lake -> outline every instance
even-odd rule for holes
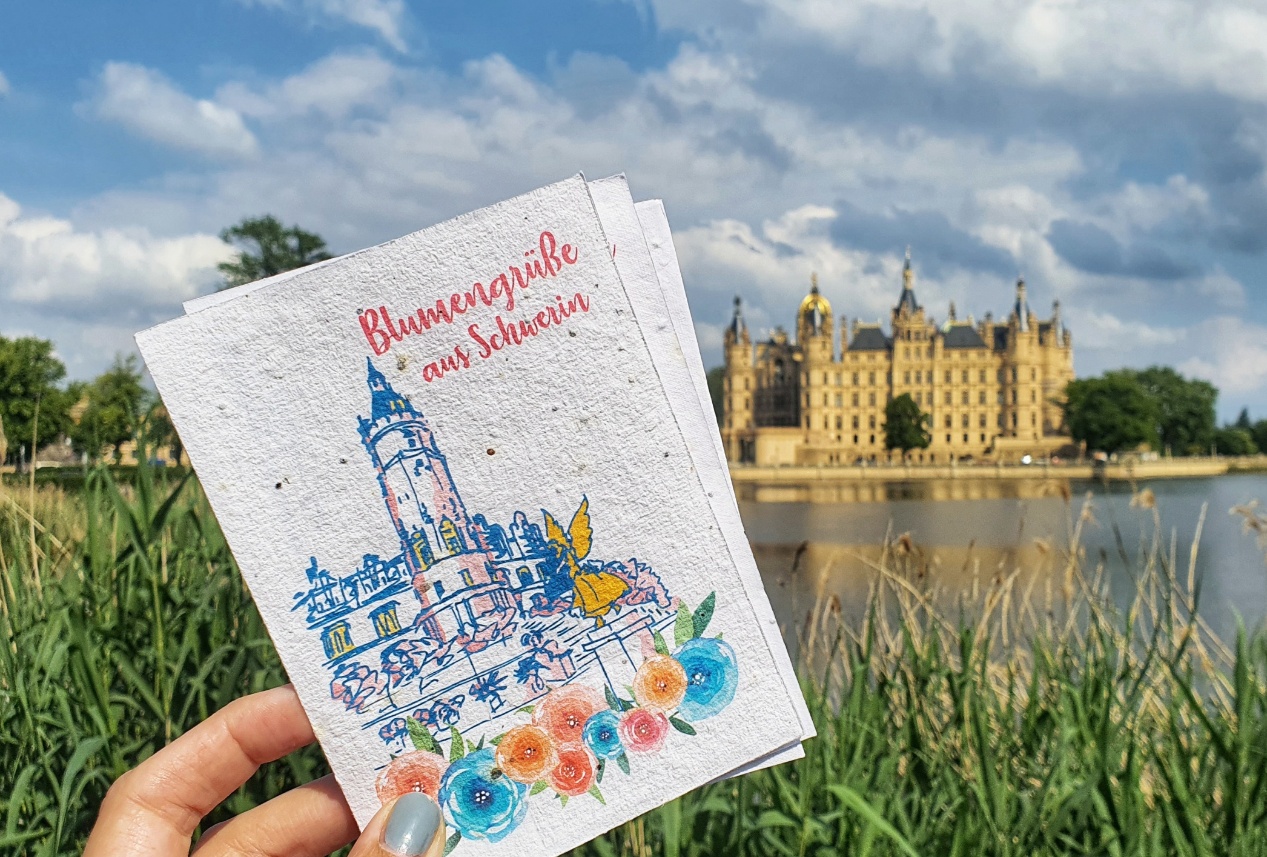
[[[1036,496],[1018,497],[1013,486],[986,483],[979,499],[933,500],[919,483],[893,483],[882,502],[836,503],[740,503],[740,510],[774,609],[785,628],[801,619],[809,605],[820,595],[838,595],[847,613],[858,616],[865,602],[868,586],[884,540],[908,532],[927,567],[929,579],[943,588],[946,600],[968,593],[1011,569],[1063,568],[1060,552],[1069,550],[1071,526],[1081,512],[1084,495],[1093,492],[1093,521],[1085,525],[1082,538],[1089,568],[1102,558],[1115,600],[1125,603],[1134,590],[1132,576],[1154,533],[1154,510],[1131,506],[1132,489],[1127,484],[1063,483],[1071,498],[1067,503],[1057,482],[1030,490]],[[1187,579],[1190,551],[1203,504],[1209,504],[1197,549],[1195,575],[1200,585],[1201,613],[1225,639],[1234,635],[1238,616],[1252,628],[1267,618],[1267,563],[1253,533],[1244,533],[1243,517],[1229,513],[1232,508],[1260,499],[1267,504],[1267,474],[1258,473],[1199,479],[1153,480],[1138,484],[1154,492],[1166,557],[1173,541],[1178,578]],[[1120,545],[1111,525],[1115,522],[1121,535]],[[802,559],[792,570],[798,549]]]

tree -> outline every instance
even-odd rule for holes
[[[909,394],[905,393],[890,400],[886,406],[884,427],[886,450],[900,449],[904,458],[911,449],[923,449],[928,447],[931,441],[930,427],[931,423],[930,415],[921,411],[920,407]]]
[[[110,448],[116,460],[123,443],[134,438],[142,415],[145,410],[146,391],[142,384],[136,355],[118,355],[109,369],[88,385],[85,392],[86,404],[78,423],[70,434],[76,449],[94,458],[98,457],[104,449]]]
[[[1088,449],[1115,452],[1148,444],[1156,447],[1159,441],[1158,433],[1159,411],[1156,400],[1148,392],[1133,371],[1107,372],[1103,377],[1074,380],[1066,388],[1066,423],[1074,440],[1086,443]]]
[[[723,400],[725,371],[725,367],[715,367],[707,371],[707,386],[718,423],[723,420],[724,408]]]
[[[1243,456],[1256,454],[1259,450],[1255,443],[1250,431],[1235,424],[1219,428],[1215,434],[1215,447],[1219,455]]]
[[[1215,438],[1217,389],[1208,382],[1195,379],[1189,380],[1170,367],[1154,366],[1139,372],[1121,371],[1134,376],[1153,400],[1156,413],[1156,435],[1161,449],[1168,449],[1175,455],[1206,454]]]
[[[64,432],[69,424],[70,397],[59,385],[66,375],[65,365],[57,358],[52,341],[29,337],[6,339],[0,335],[0,421],[6,441],[7,452],[0,452],[0,462],[17,457],[23,446],[33,458],[35,449],[48,443]]]
[[[1267,452],[1267,418],[1254,423],[1251,433],[1256,447],[1261,452]]]
[[[1243,407],[1232,427],[1243,430],[1251,433],[1253,426],[1249,414],[1248,409]]]
[[[332,258],[322,237],[296,226],[286,227],[272,215],[248,218],[220,232],[220,239],[239,248],[235,261],[218,264],[218,268],[226,277],[221,289],[244,284]]]

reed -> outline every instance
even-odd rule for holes
[[[1267,855],[1267,637],[1243,633],[1226,646],[1200,620],[1194,544],[1182,551],[1167,538],[1150,492],[1139,491],[1135,502],[1144,550],[1136,563],[1127,554],[1087,557],[1080,535],[1097,522],[1095,498],[1072,502],[1063,546],[1041,543],[1039,568],[980,568],[976,585],[956,599],[938,590],[936,570],[918,545],[901,535],[889,538],[874,571],[868,606],[862,621],[848,621],[837,600],[816,598],[797,631],[801,680],[820,732],[802,761],[701,788],[575,851],[599,857],[718,855]],[[196,481],[140,467],[127,487],[99,469],[74,493],[29,484],[0,490],[0,854],[35,855],[77,854],[112,779],[230,699],[285,680],[274,652]],[[320,752],[311,748],[261,772],[217,811],[214,822],[325,772]],[[1130,599],[1113,601],[1106,583],[1125,563],[1135,585]]]

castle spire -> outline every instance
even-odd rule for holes
[[[913,289],[913,274],[911,266],[911,251],[908,244],[906,251],[903,272],[903,285],[896,311],[899,315],[903,313],[914,314],[918,309],[918,304]]]
[[[1016,286],[1016,301],[1014,307],[1013,314],[1018,320],[1019,330],[1026,333],[1029,329],[1029,318],[1030,312],[1027,300],[1025,280],[1019,277]]]
[[[729,328],[730,333],[738,340],[747,333],[746,323],[742,311],[742,300],[740,296],[736,295],[733,302],[734,306],[732,318]]]

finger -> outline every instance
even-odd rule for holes
[[[199,857],[225,857],[248,854],[258,857],[323,857],[351,842],[358,834],[357,824],[333,776],[329,775],[289,791],[210,830],[200,839],[194,853]]]
[[[420,792],[409,792],[381,809],[366,827],[351,851],[349,857],[442,857],[446,841],[444,822],[439,808],[429,796]]]
[[[163,857],[175,853],[188,853],[190,836],[203,817],[247,780],[264,763],[279,758],[314,741],[314,734],[292,687],[288,685],[237,699],[117,780],[103,802],[83,857]]]

